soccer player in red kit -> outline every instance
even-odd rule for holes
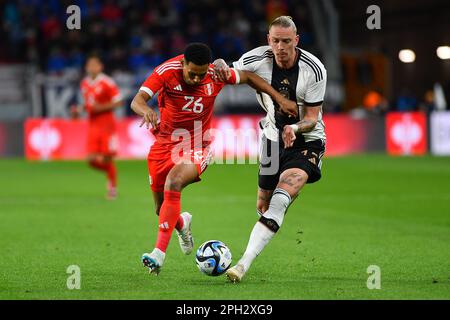
[[[113,160],[117,150],[118,145],[115,120],[113,110],[123,104],[121,95],[118,87],[112,78],[103,73],[103,65],[101,59],[95,55],[91,55],[86,62],[85,69],[87,76],[82,80],[80,85],[82,94],[84,101],[84,107],[88,114],[88,140],[87,144],[88,154],[88,163],[93,168],[105,172],[107,179],[107,199],[115,199],[117,195],[117,178],[116,167]],[[79,108],[78,110],[72,110],[73,115],[80,112]]]
[[[184,187],[200,180],[200,176],[206,169],[211,156],[210,146],[211,142],[207,132],[210,128],[214,102],[221,89],[227,84],[247,83],[257,90],[268,94],[279,103],[282,110],[291,110],[293,102],[286,99],[261,78],[250,72],[231,69],[230,75],[224,83],[215,78],[211,62],[211,51],[207,45],[200,43],[192,43],[186,47],[184,54],[173,58],[156,67],[153,72],[145,81],[131,103],[131,108],[143,118],[141,126],[145,123],[148,129],[150,124],[156,139],[148,155],[149,179],[155,202],[156,213],[159,217],[159,230],[154,251],[142,255],[142,261],[151,273],[158,274],[164,261],[167,247],[174,229],[176,228],[182,252],[189,255],[194,247],[190,228],[192,216],[186,212],[181,215],[181,192]],[[160,122],[154,111],[147,106],[147,101],[157,93],[160,116]]]

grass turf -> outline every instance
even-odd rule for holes
[[[325,159],[322,181],[304,188],[300,196],[290,208],[282,228],[266,249],[257,259],[242,283],[236,285],[225,282],[225,277],[207,277],[197,270],[193,255],[183,256],[173,235],[164,267],[159,277],[149,275],[140,263],[141,253],[150,251],[156,238],[157,218],[154,213],[145,161],[118,161],[120,192],[117,201],[109,202],[103,199],[105,182],[102,175],[91,170],[82,162],[27,162],[23,160],[0,160],[0,167],[0,299],[450,299],[450,159],[430,157],[389,157],[382,155],[362,155]],[[256,165],[213,165],[205,172],[202,182],[189,186],[182,194],[182,209],[193,213],[193,230],[196,246],[209,239],[220,239],[230,246],[235,263],[244,250],[251,230],[257,219],[255,211],[257,169]],[[81,290],[67,290],[68,265],[78,265],[81,269]],[[381,290],[370,290],[366,287],[369,264],[381,267]]]

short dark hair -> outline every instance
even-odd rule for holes
[[[192,62],[193,63],[197,65],[201,65],[210,64],[212,61],[212,56],[210,48],[205,44],[201,43],[191,43],[186,47],[184,52],[184,56],[186,63]]]
[[[100,63],[104,63],[103,62],[101,55],[97,51],[93,51],[88,54],[86,58],[86,62],[90,60],[91,59],[97,59]]]

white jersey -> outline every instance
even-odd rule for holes
[[[233,67],[237,69],[250,71],[255,73],[265,80],[286,97],[296,102],[299,108],[299,117],[296,119],[290,118],[279,111],[279,106],[272,100],[270,96],[264,93],[257,92],[257,99],[261,106],[267,113],[265,118],[261,124],[265,136],[273,141],[278,141],[280,132],[285,124],[292,124],[301,120],[304,115],[304,107],[321,105],[323,103],[326,87],[327,74],[325,68],[318,58],[303,49],[297,48],[297,60],[295,65],[290,69],[282,69],[277,66],[274,60],[274,55],[270,46],[261,46],[246,53],[237,61],[233,62]],[[324,130],[325,126],[322,117],[322,110],[321,108],[316,126],[312,131],[302,134],[305,142],[322,139],[324,143],[326,138]]]

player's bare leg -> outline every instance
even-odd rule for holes
[[[259,188],[258,187],[257,198],[257,212],[259,216],[263,215],[268,209],[269,208],[270,200],[272,196],[274,190],[266,190]]]
[[[159,273],[165,258],[165,253],[171,236],[180,216],[181,206],[181,192],[183,188],[192,183],[198,180],[198,173],[196,165],[192,163],[182,163],[174,166],[170,171],[166,178],[164,189],[164,199],[159,212],[159,229],[158,236],[155,248],[151,253],[144,254],[142,258],[144,265],[150,269],[150,273]],[[192,250],[193,244],[190,229],[190,215],[183,222],[184,226],[179,233],[179,237],[186,238],[190,249],[189,254]]]
[[[109,200],[113,200],[117,198],[117,178],[116,169],[113,156],[107,155],[105,155],[103,159],[104,162],[107,169],[107,175],[108,179],[107,188],[107,193],[106,198]]]
[[[164,192],[156,192],[154,191],[152,192],[155,206],[155,212],[157,216],[159,216],[160,210],[164,200]]]
[[[116,168],[111,155],[106,155],[96,153],[88,155],[87,159],[90,166],[95,169],[102,171],[106,174],[107,178],[107,193],[106,197],[108,200],[112,200],[116,199],[117,195],[116,181],[117,179]]]
[[[235,266],[229,269],[226,273],[229,280],[233,282],[240,282],[249,269],[251,264],[269,242],[281,226],[288,207],[296,197],[307,181],[308,177],[306,172],[297,168],[292,168],[284,171],[281,175],[278,184],[271,197],[268,208],[263,214],[255,225],[251,233],[249,241],[245,252],[243,256]],[[261,211],[265,208],[262,205]],[[261,200],[258,197],[258,202]],[[263,204],[263,200],[260,202]]]

